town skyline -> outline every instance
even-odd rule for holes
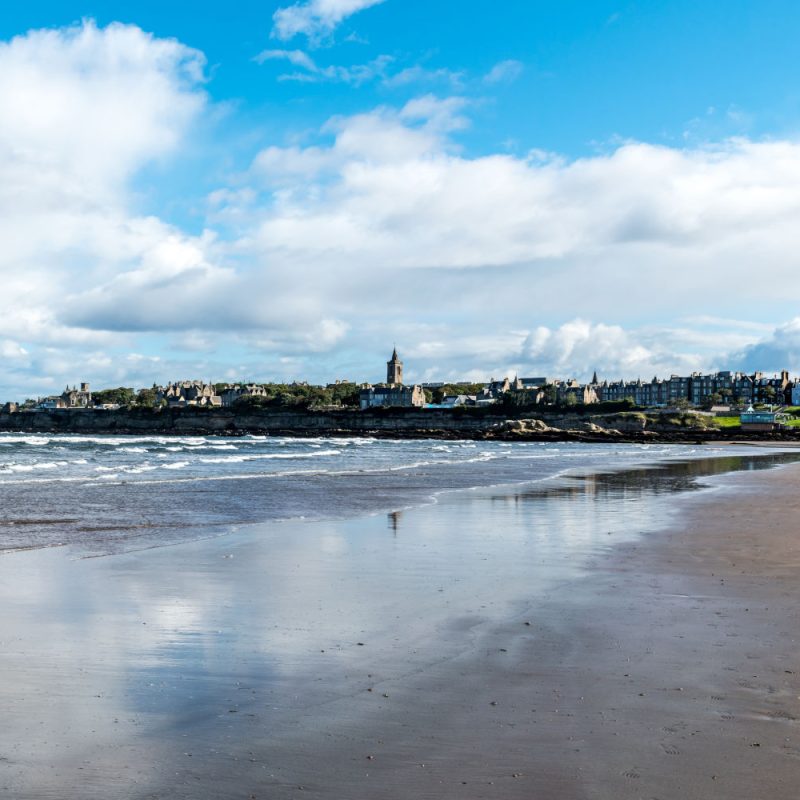
[[[724,403],[745,406],[755,403],[800,406],[800,378],[783,369],[778,373],[720,370],[710,373],[696,372],[686,375],[653,376],[651,380],[615,380],[593,373],[590,381],[580,381],[574,377],[548,376],[527,377],[518,374],[478,381],[458,380],[431,382],[404,382],[404,364],[394,347],[386,368],[386,379],[377,381],[362,381],[343,378],[323,384],[300,380],[282,382],[266,381],[227,382],[186,378],[138,387],[103,387],[93,393],[89,381],[67,386],[61,394],[7,401],[3,407],[7,412],[22,410],[54,410],[68,408],[115,407],[127,403],[174,407],[193,405],[230,408],[245,398],[266,400],[274,397],[274,387],[309,387],[334,391],[334,404],[357,405],[362,409],[378,406],[454,407],[458,405],[483,405],[501,402],[506,394],[529,394],[531,404],[590,405],[596,403],[627,401],[642,407],[671,407],[685,402],[694,407]],[[348,387],[353,387],[351,400],[345,400]]]

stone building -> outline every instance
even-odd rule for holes
[[[399,360],[396,350],[394,347],[391,359],[387,363],[387,378],[386,382],[389,386],[394,385],[403,385],[403,362]]]
[[[89,384],[84,382],[80,384],[80,390],[74,386],[70,389],[68,385],[61,396],[62,405],[59,407],[68,408],[87,408],[92,406],[92,396]]]
[[[362,410],[377,407],[423,407],[426,401],[424,391],[421,385],[406,386],[402,385],[403,371],[403,363],[398,356],[394,347],[391,358],[387,363],[387,381],[385,385],[372,386],[367,384],[360,390],[359,399],[359,405]]]
[[[233,406],[238,400],[253,397],[268,397],[269,395],[264,386],[256,384],[238,384],[228,386],[221,392],[221,404],[226,407]]]
[[[754,403],[771,403],[782,404],[791,402],[793,384],[787,371],[781,372],[779,376],[768,377],[759,371],[751,375],[742,372],[720,371],[712,374],[693,373],[687,376],[672,375],[666,379],[653,378],[651,382],[633,381],[602,382],[597,388],[599,399],[605,401],[617,401],[629,398],[638,405],[654,407],[668,407],[684,401],[695,406],[701,406],[713,400],[716,394],[722,402],[743,405]]]
[[[77,408],[92,408],[92,397],[88,383],[80,383],[80,390],[74,386],[71,389],[68,385],[61,395],[47,397],[38,401],[35,407],[39,409],[46,410]]]
[[[361,410],[377,407],[422,407],[426,404],[424,391],[420,385],[408,386],[383,386],[379,385],[362,388],[359,397]]]
[[[202,406],[222,406],[222,400],[216,393],[214,386],[198,381],[184,381],[169,384],[165,387],[157,387],[156,394],[156,403],[166,402],[168,407]]]

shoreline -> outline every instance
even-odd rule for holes
[[[576,475],[553,486],[490,487],[413,510],[383,524],[380,518],[261,527],[227,537],[99,559],[68,559],[63,552],[35,551],[0,560],[9,612],[0,627],[5,685],[0,691],[8,722],[0,738],[0,788],[16,799],[56,795],[62,798],[175,798],[302,797],[399,800],[413,797],[581,800],[652,797],[791,800],[800,751],[796,744],[799,603],[795,589],[800,553],[792,535],[800,465],[700,478],[725,491],[725,514],[719,512],[719,491],[685,491],[702,469],[663,463],[614,473]],[[570,515],[571,546],[553,532]]]
[[[607,412],[587,406],[576,411],[562,410],[537,411],[489,408],[462,412],[449,410],[392,408],[369,410],[304,411],[283,409],[239,411],[203,408],[110,410],[66,409],[51,411],[0,413],[0,432],[36,435],[69,434],[237,437],[251,435],[260,436],[349,438],[366,436],[381,439],[428,439],[447,440],[608,443],[688,443],[755,442],[766,441],[800,443],[800,429],[788,429],[769,432],[743,432],[737,428],[712,428],[705,417],[653,410]]]
[[[72,478],[67,486],[74,485],[81,491],[100,492],[117,487],[122,494],[113,496],[117,502],[130,501],[133,492],[142,514],[141,522],[133,520],[126,525],[118,524],[113,515],[105,518],[109,536],[106,540],[104,525],[97,521],[83,534],[79,519],[58,511],[55,519],[49,519],[49,512],[41,511],[36,515],[39,519],[16,519],[6,524],[6,533],[24,532],[25,526],[46,523],[53,528],[62,523],[62,532],[57,541],[45,538],[38,543],[1,544],[0,556],[52,547],[63,547],[87,557],[102,557],[166,547],[178,546],[190,541],[216,539],[276,524],[284,525],[355,521],[402,514],[457,498],[462,493],[534,494],[559,490],[574,480],[613,481],[614,477],[631,471],[653,473],[663,469],[685,470],[688,475],[709,475],[741,469],[737,461],[752,459],[755,465],[795,459],[795,447],[782,443],[730,443],[709,450],[693,448],[683,453],[684,445],[660,446],[655,454],[646,446],[637,447],[637,455],[619,463],[587,465],[566,464],[559,472],[536,477],[519,475],[502,480],[500,475],[480,483],[464,484],[457,479],[453,483],[425,484],[424,472],[411,479],[417,484],[405,492],[396,484],[393,497],[369,509],[357,504],[348,510],[324,514],[317,510],[308,516],[299,513],[293,516],[254,516],[251,505],[246,519],[219,520],[204,527],[202,534],[191,533],[191,523],[150,524],[146,506],[147,498],[139,493],[153,482],[119,480],[82,483],[83,479]],[[203,501],[193,509],[198,515],[203,513],[203,503],[213,502],[210,487],[219,486],[213,492],[224,491],[229,481],[255,485],[267,480],[267,495],[275,490],[272,481],[295,480],[295,473],[283,474],[212,475],[156,480],[154,486],[185,485],[203,487]],[[360,482],[366,476],[413,475],[424,464],[413,461],[396,474],[391,467],[326,471],[301,473],[303,478],[348,479],[348,489],[358,495],[370,494],[371,486]]]

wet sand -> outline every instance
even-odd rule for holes
[[[0,732],[0,797],[27,798],[565,798],[795,799],[800,771],[800,592],[796,591],[800,572],[800,466],[706,478],[720,469],[708,464],[566,480],[556,487],[454,493],[428,509],[346,522],[270,525],[207,541],[94,560],[60,549],[0,557],[0,675],[4,723]],[[687,492],[699,476],[714,491]]]

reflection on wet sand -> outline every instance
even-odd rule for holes
[[[588,497],[600,501],[610,499],[634,499],[646,496],[656,496],[703,489],[707,486],[701,479],[736,471],[757,471],[800,461],[800,454],[793,452],[762,455],[736,455],[723,457],[670,462],[628,469],[597,473],[569,475],[541,486],[527,487],[518,491],[511,489],[492,495],[492,502],[532,502],[553,499]]]
[[[401,519],[403,515],[403,511],[392,511],[387,515],[389,528],[395,535],[398,533]]]

